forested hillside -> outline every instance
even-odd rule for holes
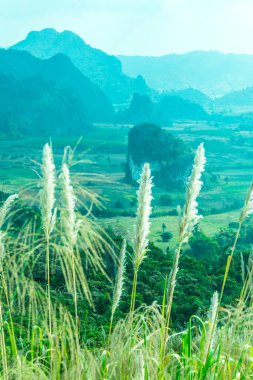
[[[0,52],[0,71],[7,75],[11,75],[20,80],[23,80],[28,78],[39,77],[54,82],[58,85],[66,87],[75,92],[82,104],[83,110],[89,120],[109,120],[113,114],[113,109],[111,103],[104,93],[78,70],[71,62],[69,58],[61,54],[55,56],[47,60],[43,60],[36,58],[29,53],[15,50],[6,50],[2,49]]]
[[[17,137],[26,135],[35,136],[52,136],[73,134],[77,136],[84,133],[90,127],[84,109],[83,105],[76,93],[72,90],[47,79],[39,77],[33,77],[21,80],[5,75],[0,72],[0,134]]]
[[[118,113],[117,118],[120,121],[133,123],[146,122],[146,121],[158,123],[162,125],[169,126],[173,120],[205,120],[210,116],[199,103],[198,105],[194,98],[192,101],[185,98],[176,92],[169,95],[161,95],[159,100],[153,102],[149,96],[136,93],[131,100],[129,107],[125,110]]]
[[[61,33],[53,29],[45,29],[43,30],[30,32],[25,40],[19,42],[12,47],[14,49],[28,51],[36,57],[43,59],[48,59],[59,53],[61,53],[69,57],[74,65],[87,77],[105,92],[112,102],[119,103],[127,102],[135,91],[145,93],[150,92],[144,80],[140,80],[137,74],[135,79],[128,76],[122,72],[121,62],[115,57],[111,56],[100,50],[94,48],[85,43],[77,34],[67,30]]]

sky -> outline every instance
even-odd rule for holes
[[[228,53],[240,53],[253,54],[253,0],[42,0],[0,0],[0,47],[7,47],[25,38],[29,31],[52,27],[60,31],[67,29],[78,34],[90,45],[111,54],[158,56],[171,53],[183,53],[195,50],[213,50]]]

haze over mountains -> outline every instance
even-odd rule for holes
[[[133,76],[140,74],[145,78],[149,86],[159,91],[164,92],[175,90],[185,89],[190,87],[200,91],[211,97],[221,96],[231,91],[238,90],[253,85],[253,56],[249,55],[225,54],[217,52],[196,52],[198,51],[180,55],[174,54],[158,57],[126,56],[119,56],[123,66],[123,71],[127,74]]]
[[[66,55],[78,69],[107,95],[113,103],[129,103],[134,93],[148,94],[152,92],[151,88],[159,92],[167,92],[191,89],[201,92],[210,97],[219,97],[232,91],[237,91],[253,85],[253,56],[249,55],[225,54],[217,52],[193,52],[179,55],[174,54],[158,57],[132,56],[120,56],[116,58],[90,46],[76,34],[67,30],[60,33],[50,27],[39,31],[31,31],[24,40],[12,46],[11,49],[24,50],[41,59],[48,59],[59,53]]]

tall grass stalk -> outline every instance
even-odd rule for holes
[[[201,215],[198,215],[198,208],[197,197],[198,197],[203,183],[201,179],[202,172],[204,171],[206,160],[205,156],[205,152],[203,144],[200,144],[196,152],[194,163],[191,176],[190,176],[186,194],[185,207],[184,205],[183,215],[180,221],[179,240],[178,248],[175,250],[174,260],[169,282],[167,302],[166,319],[166,328],[169,328],[169,323],[174,293],[174,291],[176,284],[176,276],[178,271],[179,263],[179,259],[182,247],[183,244],[188,242],[196,225],[202,217]]]
[[[2,283],[2,286],[5,297],[7,303],[10,320],[11,330],[11,334],[13,345],[14,352],[14,356],[17,357],[17,348],[14,330],[11,307],[8,292],[5,276],[4,269],[4,264],[5,250],[4,239],[6,234],[2,230],[3,225],[5,222],[13,202],[17,199],[18,199],[18,195],[16,194],[12,194],[14,195],[9,196],[0,209],[0,271]]]
[[[124,285],[125,267],[125,263],[126,245],[126,241],[124,238],[122,245],[120,253],[118,268],[115,283],[113,294],[113,299],[111,315],[109,329],[108,338],[108,342],[110,342],[110,339],[113,321],[115,312],[119,304],[121,298]]]
[[[180,221],[179,236],[179,242],[178,247],[175,252],[173,264],[172,269],[170,275],[167,298],[167,304],[165,318],[165,328],[161,352],[162,360],[164,360],[166,342],[167,340],[169,326],[174,293],[175,288],[176,284],[176,278],[179,266],[179,260],[182,247],[183,243],[187,243],[196,225],[202,217],[201,215],[198,215],[198,207],[197,198],[200,192],[203,183],[201,180],[201,176],[205,168],[206,159],[205,156],[205,152],[203,144],[200,144],[196,152],[192,172],[188,184],[186,195],[185,204],[182,217]]]
[[[61,213],[62,219],[62,223],[64,235],[64,241],[66,242],[68,251],[67,254],[70,254],[71,258],[72,266],[73,286],[76,324],[78,324],[78,313],[77,290],[76,280],[75,259],[75,248],[76,246],[78,233],[82,222],[81,220],[77,218],[75,210],[76,206],[76,197],[74,193],[73,187],[71,184],[70,175],[68,167],[64,162],[61,172],[62,187],[62,191],[63,209]]]
[[[214,293],[211,300],[210,310],[208,316],[208,323],[206,336],[204,350],[203,359],[204,363],[206,362],[209,350],[213,347],[214,338],[215,336],[216,322],[216,316],[218,308],[219,295],[218,292],[214,292]]]
[[[240,255],[241,261],[241,272],[242,284],[246,283],[245,282],[245,264],[244,259],[242,251]]]
[[[242,226],[246,218],[252,214],[253,214],[253,183],[252,183],[247,195],[244,205],[244,206],[241,211],[239,219],[239,223],[232,247],[231,246],[231,251],[227,259],[227,262],[224,275],[222,287],[220,295],[220,300],[219,304],[220,304],[222,299],[230,268],[232,259],[236,248],[239,237],[241,232]]]
[[[229,272],[231,265],[232,260],[234,255],[239,237],[241,232],[242,226],[244,222],[247,217],[253,214],[253,183],[252,183],[249,190],[243,207],[240,214],[239,219],[239,223],[231,250],[227,260],[222,286],[219,299],[218,306],[216,311],[215,320],[217,320],[218,314],[218,309],[221,305],[222,300]],[[211,333],[211,337],[213,336],[214,332],[214,327]]]
[[[52,149],[50,145],[46,144],[44,147],[43,152],[41,169],[42,173],[41,184],[42,187],[41,192],[40,203],[42,218],[42,222],[45,234],[46,244],[46,260],[47,286],[48,308],[48,313],[50,333],[51,333],[52,320],[51,319],[51,297],[50,274],[50,237],[55,225],[56,219],[56,214],[57,210],[55,207],[55,195],[56,181],[55,166],[54,162]]]
[[[3,378],[4,380],[8,380],[9,376],[8,375],[8,366],[6,348],[5,338],[4,329],[3,318],[2,303],[0,299],[0,335],[1,353],[2,362],[3,372]]]
[[[150,168],[149,164],[145,163],[142,170],[141,177],[139,183],[139,189],[137,193],[138,201],[138,205],[135,228],[134,229],[134,233],[133,248],[134,252],[133,261],[134,273],[132,289],[131,298],[130,312],[132,313],[135,308],[135,303],[137,283],[138,274],[139,268],[142,262],[145,257],[146,251],[148,244],[148,236],[150,229],[151,200],[152,200],[152,180]]]

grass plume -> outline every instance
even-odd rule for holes
[[[123,239],[122,245],[120,253],[119,260],[118,268],[115,282],[113,294],[113,298],[111,316],[110,324],[109,329],[109,333],[108,342],[110,339],[112,325],[115,312],[119,304],[121,298],[124,285],[125,267],[126,244],[126,241],[127,240]]]
[[[152,179],[151,175],[150,166],[148,163],[144,163],[139,183],[139,189],[137,193],[138,202],[138,206],[134,231],[133,249],[134,253],[133,259],[134,275],[133,285],[131,299],[131,304],[130,311],[133,312],[135,307],[135,302],[137,281],[138,271],[141,264],[145,256],[148,243],[148,236],[150,229],[151,200],[152,200]]]
[[[172,306],[176,282],[177,273],[179,268],[179,261],[182,245],[188,241],[196,225],[203,216],[198,215],[198,207],[197,198],[200,192],[202,185],[201,176],[204,170],[206,161],[204,148],[203,144],[200,144],[196,152],[192,172],[189,178],[184,207],[183,215],[180,221],[179,234],[179,243],[174,256],[173,266],[170,274],[167,298],[167,303],[165,315],[165,327],[163,341],[161,351],[162,361],[164,360],[165,348],[168,332],[170,320]]]
[[[46,144],[43,149],[42,162],[41,169],[42,173],[41,184],[41,194],[40,205],[42,217],[42,222],[45,233],[46,243],[46,269],[47,285],[48,307],[48,312],[50,332],[52,323],[51,318],[51,297],[50,274],[50,236],[53,231],[55,225],[57,209],[55,208],[55,204],[56,200],[55,197],[56,179],[55,166],[54,162],[52,149],[50,145]]]

